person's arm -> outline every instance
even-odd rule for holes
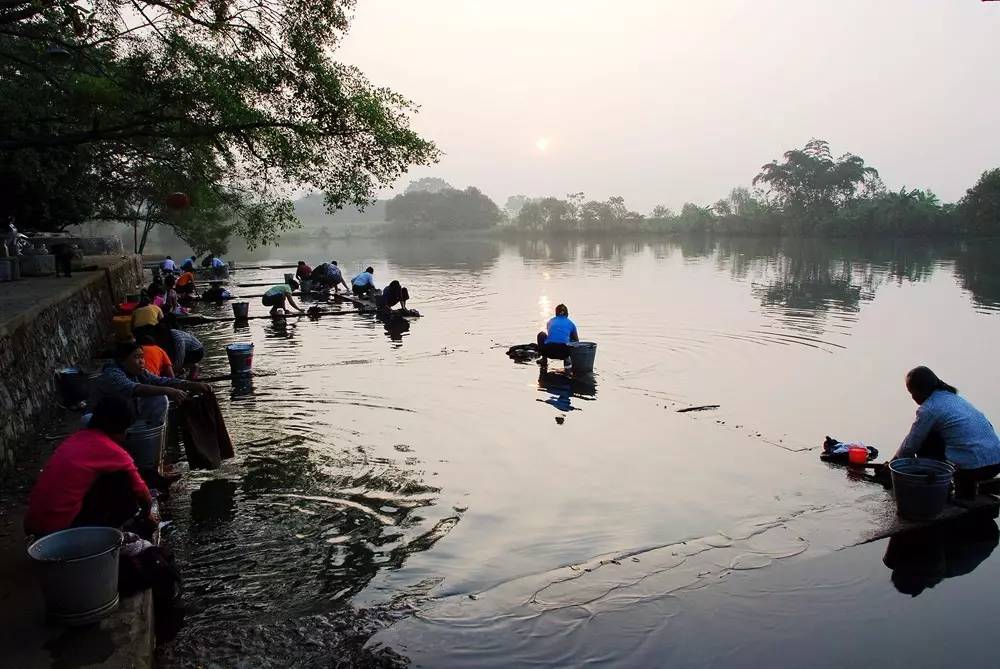
[[[577,329],[575,325],[576,324],[574,324],[571,330],[570,335],[570,340],[573,342],[579,342],[579,337]]]
[[[134,386],[132,393],[132,397],[146,397],[165,396],[178,402],[182,402],[187,399],[188,395],[184,390],[177,386],[157,385],[139,383]],[[153,377],[157,379],[162,377]],[[175,381],[173,378],[169,381]]]
[[[935,422],[935,416],[924,406],[922,405],[917,408],[915,421],[912,425],[910,430],[892,459],[915,456],[920,447],[926,440]]]
[[[288,302],[290,306],[300,312],[303,310],[298,306],[293,297],[289,292],[286,296]]]

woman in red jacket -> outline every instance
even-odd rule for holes
[[[148,514],[151,507],[151,494],[139,473],[133,459],[121,446],[125,439],[125,432],[134,420],[130,401],[118,396],[107,396],[98,401],[87,427],[70,436],[59,445],[47,462],[33,488],[24,522],[25,532],[29,535],[42,535],[76,526],[109,526],[118,527],[141,511]]]

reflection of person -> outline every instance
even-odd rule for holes
[[[77,526],[108,526],[119,527],[143,508],[148,514],[151,505],[150,492],[140,475],[132,457],[121,446],[125,440],[125,432],[132,423],[133,415],[130,403],[122,397],[108,396],[98,402],[86,428],[75,433],[60,444],[46,463],[31,493],[24,525],[27,534],[45,534]]]
[[[537,344],[539,352],[544,359],[549,358],[564,360],[569,357],[569,343],[579,341],[576,325],[568,318],[568,308],[563,304],[559,304],[555,309],[555,316],[548,321],[545,332],[539,332],[537,336]]]
[[[356,276],[352,280],[352,290],[355,295],[360,297],[368,295],[376,290],[373,277],[374,269],[370,266]]]
[[[906,377],[906,387],[918,407],[913,425],[894,457],[896,458],[917,456],[950,461],[958,470],[955,477],[956,493],[959,497],[975,497],[978,482],[994,478],[1000,471],[1000,441],[994,428],[986,416],[958,394],[956,388],[944,382],[929,368],[921,366],[910,370]]]
[[[933,587],[945,579],[964,575],[970,573],[989,557],[1000,541],[1000,530],[992,518],[979,514],[971,514],[963,518],[924,529],[894,535],[889,541],[883,562],[892,572],[891,580],[898,591],[915,597],[925,589]]]
[[[286,303],[297,311],[301,313],[302,309],[296,304],[292,295],[292,290],[290,286],[286,284],[277,284],[269,288],[262,297],[262,305],[271,307],[270,312],[271,316],[277,315],[279,309],[284,309]]]

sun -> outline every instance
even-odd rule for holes
[[[535,145],[539,152],[546,153],[550,146],[550,139],[547,137],[540,137],[536,140]]]

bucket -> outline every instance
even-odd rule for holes
[[[118,605],[118,584],[119,550],[124,536],[118,529],[103,527],[79,527],[52,533],[32,543],[28,548],[28,555],[33,561],[42,589],[49,619],[71,625],[80,625],[95,622],[112,612]]]
[[[0,282],[12,281],[12,261],[9,259],[0,259]]]
[[[87,400],[89,396],[88,381],[88,377],[83,371],[78,368],[65,368],[57,371],[57,387],[63,407],[76,407]]]
[[[570,352],[570,357],[573,367],[574,373],[587,373],[593,370],[596,353],[596,343],[592,342],[572,342],[568,344]]]
[[[300,283],[300,293],[304,295],[311,293],[312,289],[312,281],[308,279],[303,279]]]
[[[161,451],[164,439],[164,424],[152,426],[142,422],[132,425],[126,432],[125,450],[132,456],[137,468],[141,470],[154,470],[159,467],[161,459]]]
[[[133,339],[132,330],[132,321],[131,316],[113,316],[113,330],[116,340],[126,342]]]
[[[290,273],[285,273],[284,276],[284,283],[288,285],[292,285],[295,281],[295,277],[294,274]]]
[[[237,320],[244,320],[248,319],[249,307],[249,302],[233,302],[231,306],[233,310],[234,316]]]
[[[251,374],[253,351],[254,347],[253,343],[236,343],[227,345],[226,350],[230,365],[232,376],[247,376]]]
[[[945,462],[926,458],[901,458],[889,463],[898,515],[903,518],[914,520],[927,520],[935,518],[944,510],[952,485],[952,481],[955,470],[953,466]]]

